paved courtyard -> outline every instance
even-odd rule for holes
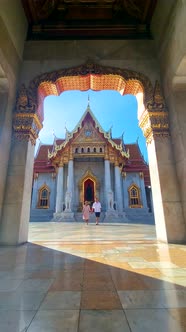
[[[97,226],[93,223],[86,225],[82,223],[30,223],[29,242],[24,245],[16,247],[0,247],[0,331],[5,332],[124,332],[186,332],[186,246],[160,243],[156,241],[155,229],[153,225],[101,224]]]

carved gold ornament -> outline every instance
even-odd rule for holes
[[[35,112],[37,109],[37,105],[35,101],[34,103],[34,99],[32,95],[32,91],[26,88],[24,84],[22,84],[18,93],[16,101],[16,112],[27,112],[25,113]]]
[[[39,131],[41,130],[42,126],[36,114],[22,113],[16,113],[14,117],[13,123],[14,137],[21,141],[31,141],[32,145],[34,145],[36,144],[36,140],[38,137]]]
[[[154,94],[152,100],[147,103],[145,112],[142,115],[139,121],[139,127],[141,128],[146,139],[147,144],[151,142],[153,138],[162,137],[166,137],[170,136],[169,130],[168,113],[166,109],[166,108],[163,96],[162,96],[159,83],[156,81],[154,90]]]
[[[146,111],[139,123],[140,128],[142,129],[143,133],[146,138],[146,142],[149,143],[151,143],[152,139],[158,137],[167,137],[171,134],[169,134],[168,114],[167,112],[149,112],[149,113]]]
[[[98,65],[92,61],[88,60],[85,64],[75,67],[62,69],[60,70],[42,74],[33,79],[30,83],[29,90],[32,96],[38,96],[38,100],[37,111],[39,118],[43,119],[43,107],[42,107],[44,98],[49,95],[60,95],[63,91],[76,90],[85,91],[90,89],[99,91],[107,89],[118,91],[122,95],[131,94],[135,95],[139,93],[143,93],[145,105],[148,101],[152,99],[153,91],[152,85],[148,77],[141,73],[126,69]]]

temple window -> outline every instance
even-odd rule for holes
[[[94,146],[93,152],[96,153],[96,148]]]
[[[84,153],[84,148],[81,148],[81,153]]]
[[[78,148],[75,148],[75,153],[78,153]]]
[[[131,185],[133,186],[130,186],[128,190],[129,200],[129,207],[132,208],[140,208],[142,207],[140,199],[140,189],[135,185]]]
[[[87,151],[89,154],[90,152],[90,148],[88,146]]]
[[[38,208],[44,208],[42,209],[49,208],[49,198],[50,192],[49,188],[45,185],[43,186],[39,189],[38,198],[39,198],[38,201]]]
[[[100,146],[100,153],[102,153],[102,148]]]

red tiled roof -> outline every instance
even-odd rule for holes
[[[133,143],[135,144],[126,144],[126,150],[130,149],[129,150],[130,156],[130,160],[132,159],[135,160],[133,159],[137,160],[141,160],[139,161],[143,160],[143,156],[142,156],[141,152],[137,143]]]
[[[34,163],[34,173],[50,173],[55,171],[54,168],[51,163],[48,159],[48,150],[51,152],[53,148],[53,145],[44,145],[44,144],[39,146],[38,150]]]
[[[65,140],[66,139],[56,139],[56,141],[55,141],[57,145],[61,145]]]
[[[42,161],[46,160],[44,161],[48,161],[48,149],[51,153],[53,146],[54,145],[43,145],[45,144],[39,146],[37,154],[35,160],[36,161],[42,160]]]
[[[112,140],[115,144],[120,145],[121,141],[121,139],[116,138],[112,138]]]
[[[145,185],[148,186],[150,185],[150,177],[148,164],[145,161],[142,155],[139,147],[137,143],[133,143],[135,144],[126,144],[125,146],[127,151],[129,148],[130,157],[123,169],[123,171],[128,172],[143,172],[144,176]],[[53,145],[46,145],[42,144],[39,148],[34,164],[34,172],[43,173],[48,173],[55,172],[55,170],[51,163],[48,159],[48,150],[51,152],[53,148]],[[57,138],[56,143],[58,145],[62,144],[65,140],[63,139],[58,139]],[[114,142],[119,145],[121,141],[120,139],[113,139]]]

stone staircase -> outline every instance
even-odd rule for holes
[[[75,221],[83,223],[82,222],[84,221],[82,217],[82,212],[78,212],[74,214]],[[92,213],[91,212],[89,222],[91,223],[95,223],[95,215],[96,214]],[[105,213],[103,212],[101,212],[100,218],[100,222],[104,222],[103,221],[105,217]]]
[[[154,223],[154,218],[153,214],[147,213],[133,213],[133,210],[132,213],[128,213],[119,215],[118,214],[116,218],[113,214],[113,218],[112,216],[107,217],[107,213],[103,212],[101,212],[100,219],[100,224],[101,222],[108,223],[129,223],[135,224],[133,223],[140,224],[146,224],[153,225]],[[83,222],[82,216],[82,212],[78,212],[74,214],[75,221],[79,222]],[[95,223],[95,215],[93,212],[91,215],[90,213],[90,218],[89,222],[91,223]]]
[[[132,211],[127,211],[126,214],[120,215],[115,216],[114,214],[108,216],[106,212],[101,212],[100,219],[100,223],[104,222],[105,223],[118,223],[147,224],[152,225],[155,223],[153,214],[149,213],[141,213],[142,211],[138,212]],[[40,210],[36,209],[38,210],[32,210],[32,212],[30,216],[30,222],[45,222],[56,221],[58,220],[54,220],[53,215],[54,211],[52,210]],[[76,222],[80,222],[80,223],[84,222],[82,216],[82,212],[77,212],[75,213],[74,214],[74,221]],[[95,223],[95,215],[93,212],[91,215],[90,213],[90,218],[89,222],[91,223]],[[63,222],[68,222],[68,221],[64,219]],[[62,221],[61,219],[59,222]]]
[[[126,213],[126,216],[129,222],[129,223],[142,224],[154,225],[155,224],[154,215],[151,213],[143,213],[145,214],[137,212],[136,213],[132,212],[133,213]]]
[[[35,210],[32,210],[30,216],[30,222],[48,222],[52,220],[54,211],[49,209],[43,210],[45,209],[39,209]]]

